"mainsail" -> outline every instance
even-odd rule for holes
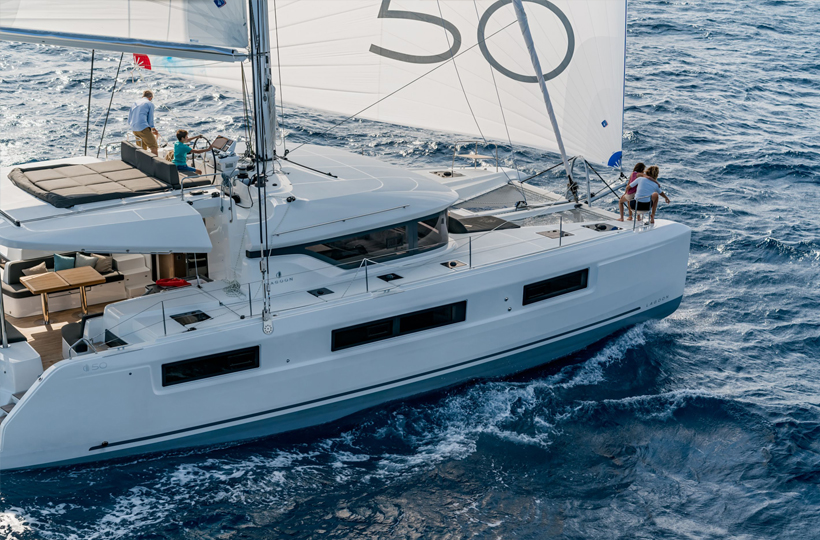
[[[558,149],[511,0],[279,0],[271,7],[272,43],[279,51],[272,54],[273,78],[285,106],[292,104],[401,125],[419,127],[554,151]],[[620,164],[622,142],[626,0],[525,0],[524,4],[567,152],[592,162],[615,166]],[[184,75],[204,82],[240,89],[239,67],[152,56],[148,61],[154,70]]]
[[[148,54],[167,55],[196,59],[226,60],[243,59],[248,45],[248,33],[245,0],[93,0],[67,1],[41,0],[0,0],[0,39],[5,40]]]

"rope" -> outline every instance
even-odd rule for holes
[[[243,109],[245,127],[247,144],[247,149],[249,153],[247,157],[254,156],[253,141],[253,137],[251,133],[252,118],[251,118],[248,105],[248,92],[244,67],[244,63],[240,63],[242,79],[242,87]]]
[[[376,106],[382,102],[448,64],[448,62],[443,62],[390,93],[357,112],[336,123],[328,129],[318,135],[318,137],[322,137],[368,110]],[[486,37],[483,41],[484,42],[498,34],[504,31],[511,26],[517,24],[517,21],[513,21]],[[453,61],[462,55],[479,46],[480,42],[468,47],[458,54],[453,56],[450,61]],[[292,153],[307,144],[306,141],[290,151]]]
[[[93,84],[94,61],[95,57],[95,51],[96,50],[92,49],[91,64],[91,68],[89,86],[88,104],[87,111],[87,122],[85,138],[85,146],[84,155],[87,156],[88,146],[88,139],[90,127],[90,122],[91,104]]]
[[[521,181],[521,185],[522,184],[542,175],[564,164],[561,162],[540,172],[530,176]]]
[[[476,125],[478,132],[485,144],[488,142],[484,135],[473,109],[463,84],[457,64],[455,61],[455,57],[451,54],[451,60],[454,68],[467,105],[471,115]],[[452,46],[450,40],[449,33],[445,27],[443,27],[449,50]],[[440,16],[443,21],[444,18],[439,0],[437,0],[437,5]]]
[[[121,57],[119,63],[117,71],[112,89],[110,100],[104,123],[96,157],[99,158],[100,152],[102,148],[104,137],[108,122],[111,108],[113,103],[114,93],[115,95],[119,75],[123,60],[124,56],[124,53],[121,53]]]
[[[620,198],[620,196],[603,178],[592,166],[588,161],[586,164],[598,177],[610,190],[616,197]],[[628,178],[621,171],[620,178]]]

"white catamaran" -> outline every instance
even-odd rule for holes
[[[611,191],[591,193],[590,166],[621,167],[626,0],[277,0],[84,0],[76,2],[0,0],[0,39],[132,53],[141,67],[235,88],[247,95],[253,132],[244,142],[220,135],[193,176],[124,140],[117,160],[80,157],[3,167],[0,173],[0,259],[2,271],[0,367],[0,470],[74,463],[259,437],[327,422],[376,405],[480,377],[502,376],[537,366],[580,349],[627,326],[670,315],[682,301],[691,230],[668,220],[624,222],[591,204]],[[454,161],[430,170],[408,170],[334,148],[287,144],[278,129],[276,108],[285,102],[395,124],[438,130],[478,139],[462,168]],[[501,166],[492,140],[560,153],[569,184],[563,196],[531,185],[517,169]],[[148,287],[156,278],[187,278],[187,288]],[[64,265],[93,268],[79,272],[47,271]],[[71,312],[90,303],[87,316]]]

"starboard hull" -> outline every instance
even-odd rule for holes
[[[624,235],[620,241],[545,253],[468,274],[457,281],[447,280],[412,289],[321,309],[277,321],[273,336],[263,336],[255,322],[194,338],[187,335],[154,348],[147,347],[113,356],[104,370],[90,371],[82,357],[58,363],[47,371],[1,427],[0,466],[3,470],[87,462],[145,453],[252,439],[330,422],[383,403],[433,391],[477,378],[499,377],[527,370],[580,350],[627,326],[674,313],[683,295],[689,244],[689,229],[674,223],[647,234]],[[468,301],[466,322],[327,354],[331,329],[441,302],[461,299]],[[162,363],[229,346],[260,343],[262,371],[163,387],[158,377]],[[590,268],[590,284],[586,289],[527,306],[521,300],[521,286],[543,276],[581,267]]]

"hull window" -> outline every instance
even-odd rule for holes
[[[191,359],[162,365],[162,387],[179,384],[242,371],[259,367],[259,346]]]
[[[332,351],[336,351],[421,331],[466,321],[466,301],[456,303],[437,307],[370,322],[332,331]]]
[[[527,305],[552,298],[572,292],[587,288],[589,269],[574,272],[524,286],[523,305]]]

